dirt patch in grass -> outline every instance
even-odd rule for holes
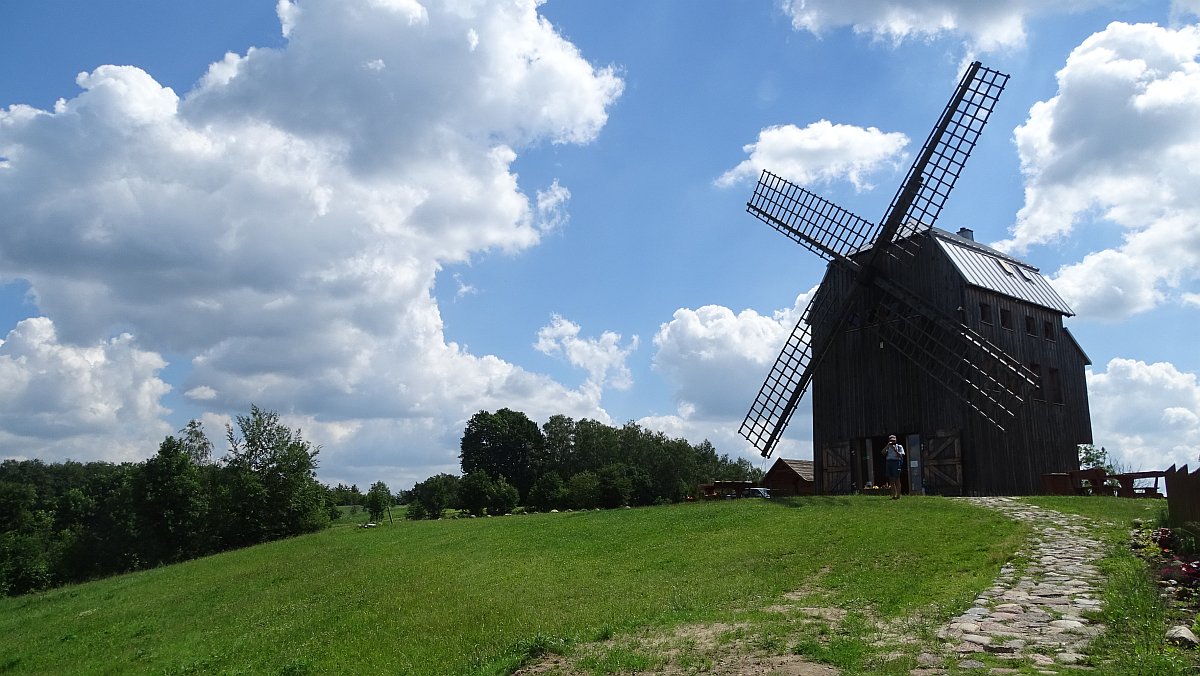
[[[818,619],[833,623],[838,623],[844,620],[847,614],[846,610],[839,608],[807,607],[802,607],[798,608],[785,606],[784,612],[794,612],[807,617]]]
[[[616,673],[642,675],[663,674],[670,676],[700,672],[720,676],[750,675],[807,676],[838,676],[840,669],[793,654],[775,654],[752,646],[755,627],[747,623],[708,623],[685,625],[664,631],[647,631],[591,644],[576,645],[570,656],[546,655],[536,662],[515,672],[516,676],[580,676],[598,673]],[[781,613],[797,613],[816,621],[839,621],[846,612],[835,608],[803,608],[782,604],[765,610]],[[640,662],[648,663],[646,668],[630,668]]]
[[[829,654],[829,661],[845,666],[842,661],[869,660],[877,664],[902,659],[926,633],[919,617],[902,617],[885,621],[874,617],[871,607],[862,607],[852,613],[843,608],[822,606],[812,585],[783,594],[777,603],[754,610],[745,608],[737,612],[746,614],[746,621],[691,624],[664,630],[646,630],[593,643],[575,645],[567,655],[548,654],[515,673],[519,676],[580,676],[596,674],[664,674],[670,676],[701,673],[719,675],[838,676],[840,667],[814,660],[813,652]],[[846,645],[848,640],[858,641],[869,655],[846,657],[857,649]]]
[[[732,656],[716,663],[710,673],[725,675],[752,675],[805,676],[836,676],[841,671],[831,666],[811,662],[798,655],[768,656],[742,655],[744,656]],[[681,671],[669,672],[662,673],[686,673]]]
[[[716,624],[686,625],[664,633],[646,633],[631,637],[624,637],[594,644],[578,645],[570,658],[559,655],[546,655],[535,663],[515,672],[515,676],[582,676],[595,673],[620,673],[641,676],[656,674],[671,676],[701,672],[718,676],[761,675],[794,676],[837,676],[841,671],[831,666],[813,662],[798,655],[773,655],[751,650],[744,639],[727,639],[729,635],[747,627],[717,623]],[[607,656],[617,652],[632,655],[645,655],[659,662],[652,669],[630,670],[619,667],[611,669],[605,668]]]
[[[730,655],[713,662],[704,673],[720,676],[760,675],[765,676],[837,676],[840,672],[836,668],[808,661],[799,656]],[[592,672],[578,669],[563,656],[550,656],[536,664],[519,670],[515,674],[523,676],[581,676]],[[692,669],[685,669],[677,665],[669,664],[661,670],[648,672],[631,672],[636,676],[644,676],[648,674],[665,674],[671,676],[696,672]]]

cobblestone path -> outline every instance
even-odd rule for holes
[[[1019,552],[1014,561],[1006,564],[992,586],[977,597],[973,606],[952,621],[938,633],[953,658],[948,666],[944,657],[923,654],[919,662],[925,666],[912,672],[914,676],[938,674],[986,668],[986,664],[976,659],[983,653],[991,653],[995,658],[1034,665],[1044,674],[1082,671],[1082,649],[1105,628],[1088,620],[1083,613],[1102,607],[1100,596],[1104,581],[1093,563],[1105,554],[1105,546],[1090,536],[1089,521],[1083,517],[1056,512],[1003,497],[972,497],[965,500],[1000,511],[1034,526],[1030,540]],[[1009,669],[992,667],[991,673],[1010,673]]]

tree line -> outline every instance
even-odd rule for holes
[[[47,464],[39,460],[6,460],[0,463],[0,594],[13,595],[176,562],[326,528],[340,516],[338,505],[359,507],[377,522],[399,497],[409,518],[439,518],[450,508],[474,515],[510,513],[519,507],[530,510],[611,508],[683,501],[704,481],[760,479],[762,473],[745,460],[719,455],[707,440],[697,445],[628,423],[619,429],[591,420],[556,415],[540,427],[523,413],[507,409],[477,412],[467,423],[460,446],[461,475],[437,474],[394,497],[383,481],[373,483],[365,494],[355,486],[326,487],[315,478],[319,448],[280,422],[277,414],[254,407],[226,428],[227,453],[214,461],[212,444],[199,421],[191,421],[178,435],[165,437],[154,456],[141,463],[73,462]]]
[[[424,480],[403,495],[409,519],[440,518],[447,509],[456,508],[473,515],[509,513],[518,505],[534,510],[611,508],[680,502],[691,496],[699,484],[714,480],[760,480],[763,473],[744,458],[732,460],[726,455],[719,455],[708,439],[694,446],[684,439],[672,439],[631,422],[617,428],[589,419],[577,420],[561,415],[553,416],[540,428],[522,412],[504,408],[494,412],[480,411],[468,421],[460,445],[461,476],[442,473]]]
[[[113,574],[162,565],[325,528],[338,513],[330,490],[315,479],[318,448],[278,421],[278,415],[252,406],[249,415],[239,417],[225,429],[229,450],[219,461],[212,461],[213,446],[198,421],[193,421],[176,436],[166,437],[153,457],[141,463],[71,462],[48,464],[35,460],[0,462],[0,593],[14,595]]]

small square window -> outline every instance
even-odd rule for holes
[[[1030,335],[1037,336],[1038,334],[1037,325],[1035,319],[1029,315],[1025,315],[1025,327],[1026,333]]]
[[[1056,328],[1053,322],[1047,320],[1043,322],[1043,337],[1049,341],[1056,341]]]
[[[981,323],[988,324],[993,324],[992,307],[989,303],[981,302],[979,305],[979,314]]]
[[[1000,308],[999,311],[1000,324],[1003,328],[1011,330],[1013,329],[1012,313],[1008,308]]]
[[[1014,270],[1012,266],[1007,262],[1001,259],[996,258],[996,261],[999,267],[1007,274],[1011,276],[1014,275]]]

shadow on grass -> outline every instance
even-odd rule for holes
[[[850,505],[850,500],[844,496],[791,496],[780,498],[772,499],[770,503],[783,507],[791,508],[806,507],[845,507]]]

